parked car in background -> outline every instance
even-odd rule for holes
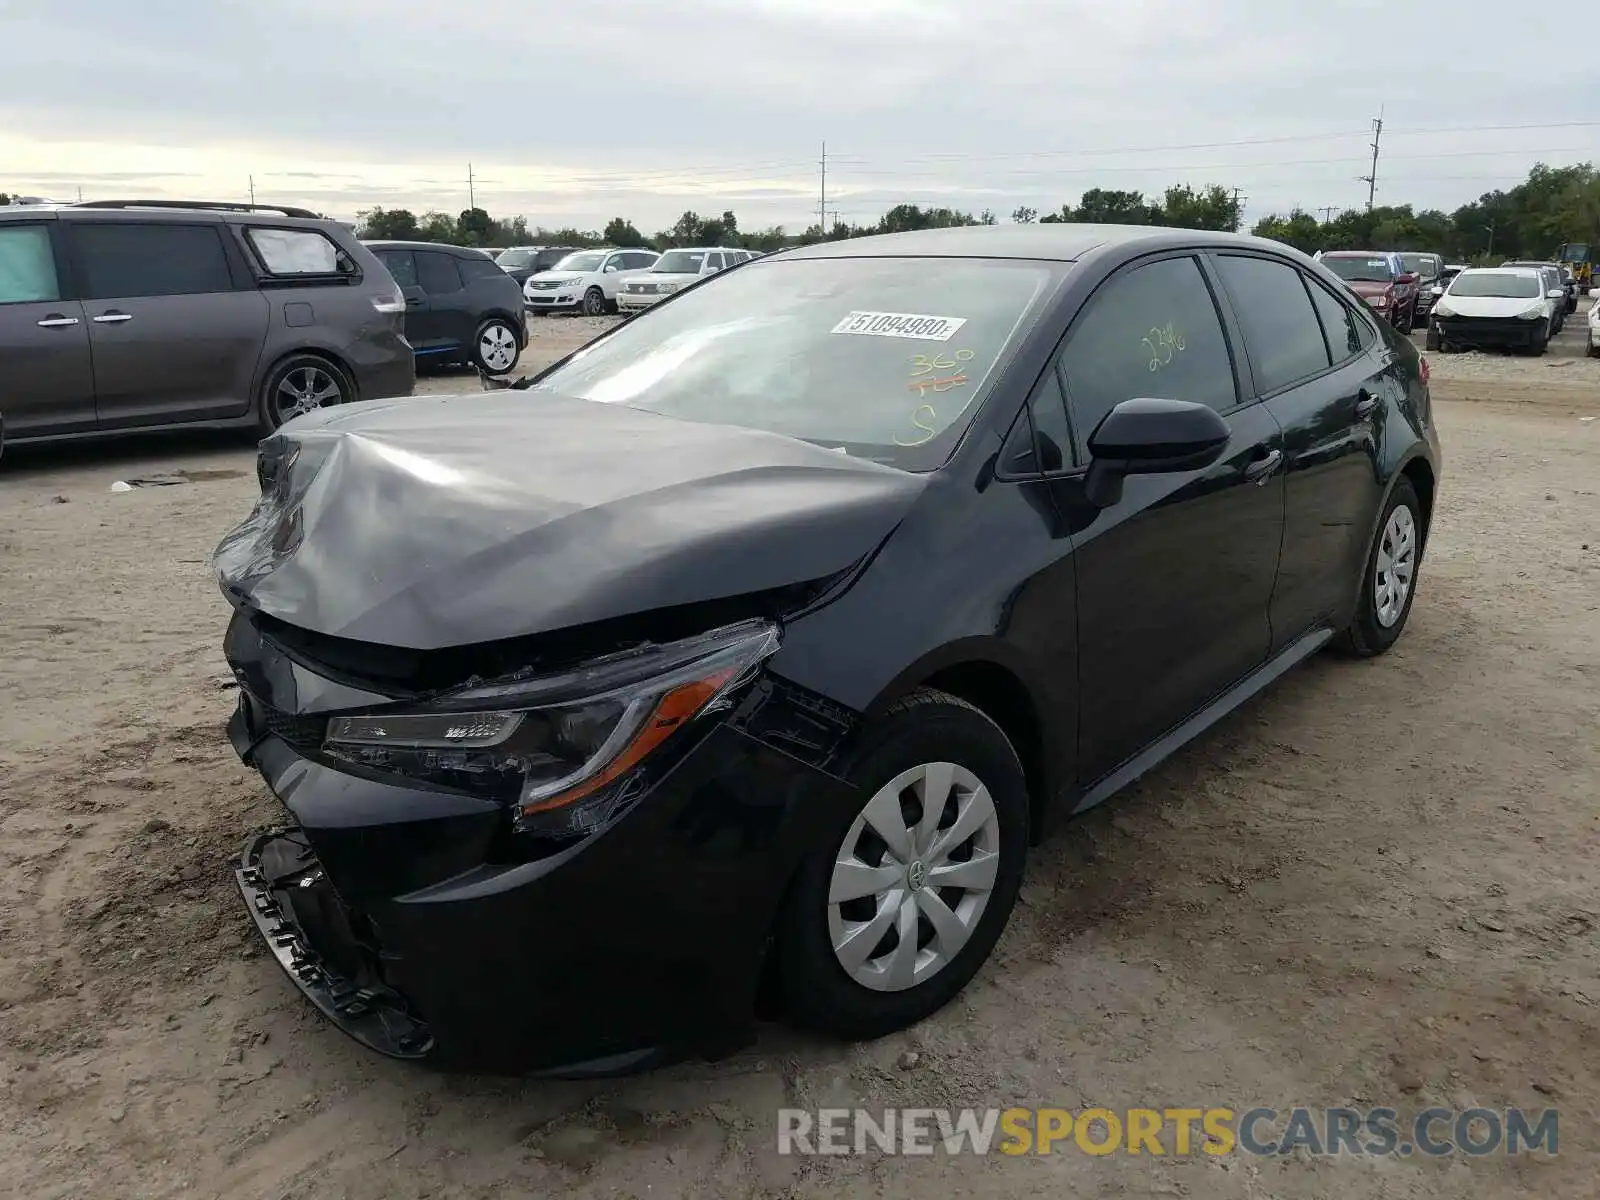
[[[404,294],[406,335],[418,357],[434,363],[470,363],[494,375],[513,368],[528,339],[520,289],[512,278],[478,250],[429,242],[373,241],[366,244],[389,271]]]
[[[1443,352],[1476,348],[1519,349],[1535,355],[1543,354],[1555,329],[1556,308],[1565,300],[1551,295],[1549,280],[1543,269],[1515,268],[1469,268],[1455,277],[1435,305],[1426,337],[1426,348]]]
[[[533,274],[550,269],[557,263],[570,254],[577,252],[581,248],[566,246],[524,246],[510,248],[501,252],[495,259],[496,264],[516,281],[520,287]]]
[[[11,444],[193,425],[254,427],[265,433],[309,409],[361,399],[409,395],[416,379],[412,350],[404,335],[404,298],[384,266],[341,225],[300,208],[197,202],[100,201],[87,204],[0,207],[0,394]]]
[[[1424,252],[1401,252],[1399,256],[1403,269],[1407,272],[1417,275],[1419,292],[1425,292],[1441,276],[1445,263],[1441,255]]]
[[[744,251],[729,251],[715,247],[670,249],[662,253],[649,271],[628,280],[617,294],[617,304],[623,311],[636,311],[652,304],[736,263],[733,255],[749,253]]]
[[[1335,251],[1320,254],[1317,260],[1345,281],[1348,287],[1363,299],[1402,333],[1409,333],[1416,321],[1419,293],[1418,276],[1406,270],[1399,254],[1379,251]]]
[[[523,301],[528,312],[539,315],[562,311],[595,315],[616,310],[619,289],[630,279],[650,270],[660,257],[656,252],[642,249],[600,249],[576,251],[560,260],[552,269],[529,276],[522,288]]]
[[[1589,357],[1600,357],[1600,288],[1590,288],[1586,293],[1591,302],[1587,317],[1587,353]]]
[[[250,836],[233,876],[268,951],[324,1016],[375,1051],[448,1069],[611,1074],[739,1046],[755,1034],[757,1002],[833,1037],[875,1039],[925,1019],[957,997],[989,958],[1015,906],[1031,847],[1060,819],[1096,807],[1325,646],[1375,657],[1403,636],[1428,541],[1440,458],[1424,359],[1330,273],[1291,249],[1240,235],[1151,227],[1033,224],[939,229],[817,244],[731,271],[603,334],[523,390],[425,398],[288,429],[259,448],[260,503],[214,558],[232,612],[224,650],[240,687],[228,738],[286,809],[286,825]],[[292,513],[299,550],[278,549]],[[1394,679],[1409,684],[1426,647]]]
[[[1427,319],[1433,307],[1452,279],[1467,267],[1463,264],[1443,264],[1437,277],[1428,286],[1419,286],[1417,322],[1426,326]]]
[[[1564,295],[1562,306],[1562,315],[1575,311],[1578,299],[1578,286],[1569,267],[1563,264],[1541,260],[1509,260],[1502,263],[1502,267],[1530,268],[1554,272],[1557,283],[1563,291]],[[1558,331],[1563,321],[1558,321]]]

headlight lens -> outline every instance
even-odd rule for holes
[[[779,645],[776,626],[758,621],[731,626],[686,640],[599,658],[563,675],[479,685],[437,697],[426,710],[398,710],[336,717],[329,722],[323,748],[329,755],[375,771],[402,775],[491,797],[515,807],[517,828],[547,836],[578,836],[599,829],[624,811],[639,789],[628,787],[642,762],[675,733],[697,719],[723,708]]]
[[[662,294],[673,293],[681,286],[675,282],[664,282],[658,285],[658,292]]]
[[[1519,318],[1526,320],[1542,319],[1545,315],[1544,309],[1542,305],[1534,305],[1519,313]]]
[[[1442,300],[1434,306],[1434,314],[1439,317],[1444,318],[1455,316],[1455,310]]]

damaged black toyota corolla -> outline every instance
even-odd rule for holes
[[[1327,642],[1375,655],[1399,637],[1414,596],[1439,470],[1424,360],[1318,264],[1274,242],[1176,230],[1063,225],[941,230],[814,246],[755,262],[677,295],[550,368],[526,390],[361,403],[296,419],[260,447],[260,503],[216,553],[222,587],[234,606],[226,652],[242,687],[230,737],[289,810],[286,826],[247,843],[236,872],[253,916],[292,979],[341,1028],[377,1051],[457,1068],[602,1073],[739,1046],[766,1012],[839,1035],[870,1038],[922,1019],[955,996],[991,954],[1046,816],[1094,806]]]

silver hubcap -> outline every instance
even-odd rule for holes
[[[340,390],[337,382],[330,372],[320,367],[309,366],[294,369],[286,374],[277,387],[276,406],[283,422],[340,399]]]
[[[901,773],[873,795],[844,838],[831,876],[828,909],[829,934],[837,961],[856,982],[875,991],[900,991],[921,984],[947,965],[968,942],[991,896],[999,864],[999,818],[990,792],[970,770],[952,763],[927,763]]]
[[[1392,628],[1403,612],[1413,584],[1416,560],[1416,528],[1413,515],[1408,506],[1401,505],[1393,511],[1382,533],[1376,558],[1374,585],[1376,619],[1383,628]]]
[[[603,295],[597,291],[591,291],[586,294],[586,310],[589,315],[599,315],[604,307]]]
[[[516,360],[517,352],[516,340],[510,329],[501,324],[492,324],[486,328],[480,338],[480,356],[485,365],[493,372],[509,370]]]

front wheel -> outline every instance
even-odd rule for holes
[[[500,318],[490,318],[479,327],[474,342],[473,361],[479,368],[492,375],[502,374],[510,370],[518,360],[519,348],[516,333],[508,322]]]
[[[607,302],[601,288],[596,286],[589,289],[584,296],[582,310],[585,316],[600,316],[606,311]]]
[[[951,695],[925,688],[903,698],[870,724],[845,774],[862,798],[859,808],[842,813],[802,865],[780,917],[777,942],[778,974],[786,1010],[794,1022],[842,1038],[875,1038],[907,1027],[931,1015],[957,995],[985,962],[1009,917],[1022,879],[1028,833],[1027,785],[1016,753],[1002,730],[979,709]]]
[[[1347,652],[1364,658],[1386,652],[1398,638],[1405,625],[1413,601],[1422,548],[1422,517],[1417,493],[1409,479],[1401,477],[1392,489],[1366,562],[1356,616],[1334,643]]]
[[[1442,342],[1442,335],[1438,329],[1430,325],[1425,335],[1425,349],[1429,351],[1441,352]]]

